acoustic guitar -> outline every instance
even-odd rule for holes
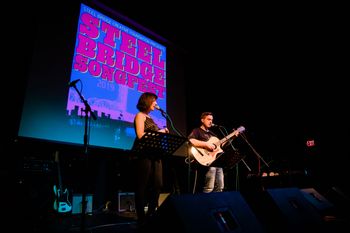
[[[212,142],[215,146],[215,148],[212,152],[206,149],[192,146],[191,150],[192,154],[196,161],[205,166],[210,166],[217,158],[220,154],[224,153],[223,148],[222,150],[222,145],[237,135],[245,130],[246,129],[242,126],[235,130],[231,133],[220,140],[216,137],[212,136],[214,137],[209,138],[208,142]]]

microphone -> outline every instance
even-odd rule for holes
[[[73,81],[68,83],[69,88],[70,87],[75,86],[75,85],[78,81],[82,81],[79,79],[77,79]]]
[[[163,113],[164,113],[166,112],[162,109],[161,109],[159,105],[155,105],[155,108]]]
[[[219,125],[212,123],[211,127],[221,127],[223,126]]]

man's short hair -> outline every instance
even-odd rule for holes
[[[199,119],[202,119],[209,115],[213,115],[212,112],[204,112],[201,114],[201,118]]]

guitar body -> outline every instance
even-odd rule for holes
[[[205,166],[209,166],[224,152],[220,145],[222,145],[229,141],[232,137],[237,137],[239,133],[243,132],[246,129],[242,126],[239,127],[239,128],[220,140],[216,137],[211,137],[208,141],[215,145],[215,149],[213,151],[209,151],[203,148],[194,147],[194,145],[191,149],[191,151],[193,156],[201,165]]]
[[[192,154],[197,161],[198,162],[202,165],[205,166],[210,166],[211,163],[216,159],[219,154],[223,153],[223,151],[220,145],[219,146],[217,145],[215,150],[211,151],[209,151],[203,148],[199,148],[193,147],[191,149]],[[210,142],[211,142],[216,145],[216,143],[220,140],[216,137],[212,137],[207,141]]]
[[[67,189],[66,189],[62,192],[60,189],[55,186],[53,187],[56,199],[55,200],[53,206],[54,210],[58,212],[59,213],[66,213],[71,211],[72,210],[72,206],[70,202],[69,201],[69,194]]]

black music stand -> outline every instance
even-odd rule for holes
[[[160,158],[165,156],[172,155],[183,143],[187,141],[187,138],[167,133],[163,133],[154,131],[149,131],[145,133],[145,134],[140,140],[136,140],[134,145],[133,146],[132,151],[136,153],[144,153],[156,156],[159,156]]]
[[[208,166],[217,167],[221,167],[225,169],[230,169],[238,163],[243,159],[244,159],[246,155],[244,154],[243,154],[237,150],[235,150],[231,149],[233,150],[228,150],[217,156],[217,158]]]

